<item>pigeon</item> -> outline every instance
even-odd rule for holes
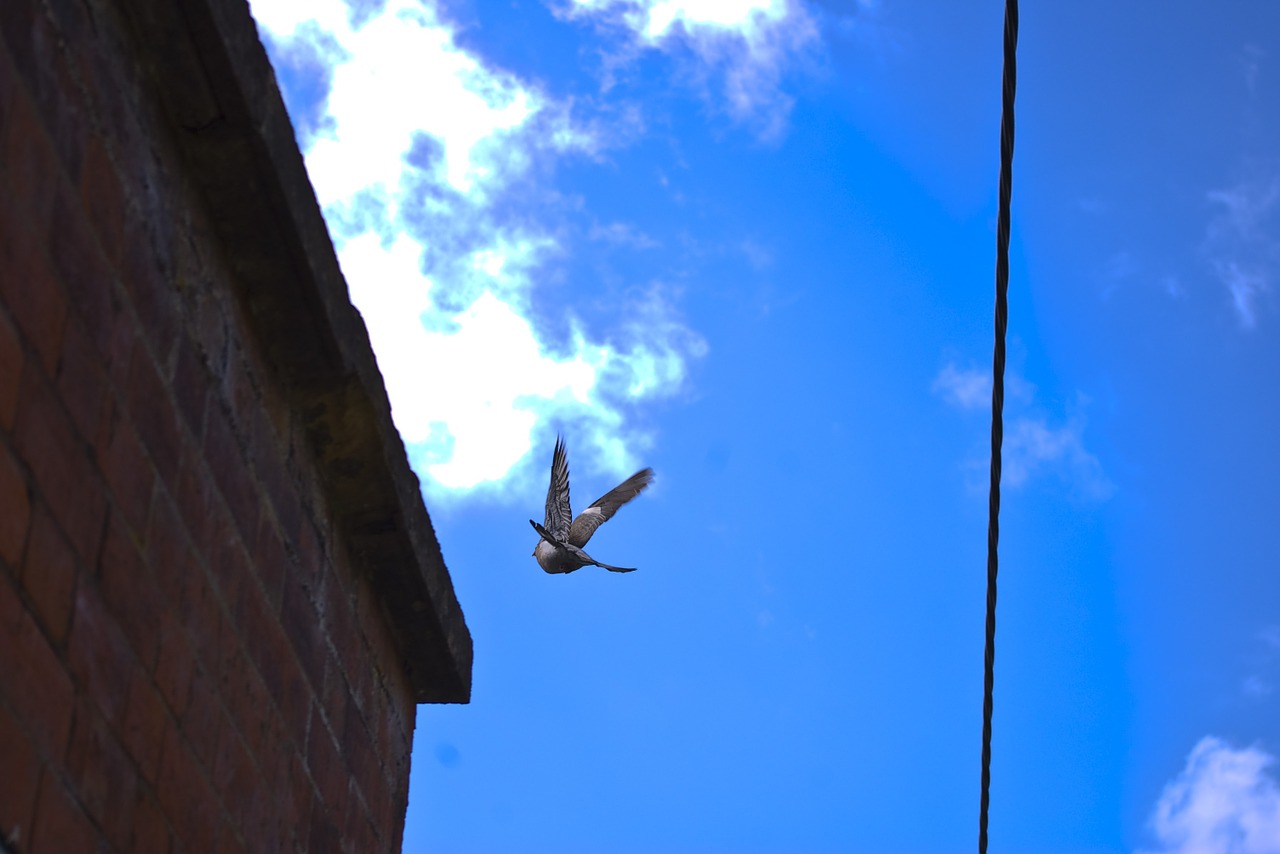
[[[553,454],[550,482],[546,500],[544,525],[528,520],[540,537],[532,554],[542,568],[548,574],[569,573],[589,564],[614,572],[633,572],[635,568],[612,566],[595,560],[582,549],[600,525],[612,517],[616,511],[650,485],[654,476],[652,469],[644,468],[594,502],[576,518],[572,517],[569,492],[569,473],[563,437],[558,437]]]

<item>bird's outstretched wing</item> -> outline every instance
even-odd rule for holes
[[[567,542],[580,548],[586,544],[600,525],[612,517],[620,507],[634,498],[652,483],[654,473],[650,467],[637,472],[591,505],[573,520],[567,534]],[[567,506],[567,486],[566,488],[566,508]]]
[[[564,442],[562,437],[557,437],[557,441],[553,454],[550,479],[545,508],[545,527],[556,539],[563,540],[568,539],[572,517],[569,486],[569,473]]]

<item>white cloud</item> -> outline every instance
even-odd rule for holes
[[[1012,419],[1005,431],[1002,452],[1002,474],[1008,485],[1015,488],[1021,486],[1040,471],[1051,470],[1070,484],[1080,497],[1091,500],[1104,500],[1114,493],[1115,487],[1106,476],[1098,459],[1084,447],[1083,436],[1085,421],[1082,415],[1075,415],[1059,426],[1051,426],[1046,418],[1035,416],[1019,416]]]
[[[1077,401],[1076,410],[1061,423],[1056,424],[1035,409],[1035,388],[1015,373],[1007,371],[1005,379],[1005,401],[1002,452],[1002,482],[1011,488],[1018,488],[1042,472],[1051,472],[1066,482],[1079,497],[1089,500],[1106,500],[1116,488],[1107,477],[1098,459],[1085,448],[1083,437],[1086,421],[1083,414],[1083,399]],[[932,382],[932,391],[950,405],[960,410],[990,412],[992,380],[989,371],[958,368],[954,362],[947,362]],[[985,474],[989,466],[989,451],[979,457],[970,458],[966,463],[967,470],[982,476],[976,486],[986,486]]]
[[[1256,326],[1259,303],[1270,291],[1280,262],[1280,240],[1275,236],[1280,228],[1280,174],[1273,172],[1240,183],[1231,189],[1212,191],[1206,195],[1215,210],[1208,227],[1205,249],[1212,272],[1226,289],[1240,324],[1247,329]]]
[[[1204,738],[1193,748],[1181,773],[1165,786],[1150,818],[1149,825],[1158,847],[1139,854],[1277,854],[1280,850],[1280,788],[1272,771],[1274,757],[1257,747],[1235,749],[1220,739],[1210,736]]]
[[[701,69],[685,70],[698,80],[709,70],[718,77],[728,111],[735,119],[756,121],[765,137],[781,132],[793,101],[781,91],[781,80],[787,68],[815,44],[819,35],[816,24],[800,0],[570,0],[562,9],[566,17],[587,20],[606,28],[630,33],[632,51],[647,49],[670,51],[686,49],[696,57]],[[625,65],[626,55],[613,62]]]
[[[953,362],[944,366],[935,379],[932,386],[933,391],[949,403],[961,409],[976,409],[990,406],[992,380],[989,372],[972,369],[959,369]]]
[[[564,253],[554,192],[539,184],[556,158],[571,152],[591,154],[605,144],[598,126],[574,122],[571,102],[554,102],[535,87],[463,50],[431,4],[391,0],[379,11],[357,15],[339,0],[253,0],[252,9],[278,63],[301,57],[324,64],[329,83],[318,122],[303,140],[308,170],[334,240],[353,301],[365,318],[400,432],[433,497],[507,481],[554,420],[570,424],[587,465],[625,471],[648,438],[628,417],[636,403],[674,393],[686,379],[688,361],[706,351],[704,342],[684,325],[669,295],[656,285],[635,292],[603,330],[590,330],[566,302],[563,283],[552,297],[534,287],[548,260]],[[553,311],[536,316],[536,307],[560,299]],[[612,234],[642,240],[619,223]]]

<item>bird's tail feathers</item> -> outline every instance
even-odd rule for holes
[[[628,568],[615,566],[603,563],[593,558],[583,550],[571,544],[566,544],[566,547],[574,553],[578,558],[586,563],[603,568],[610,571],[623,573],[636,571],[635,567]]]

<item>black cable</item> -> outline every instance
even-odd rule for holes
[[[993,360],[992,414],[988,541],[981,783],[978,854],[987,852],[995,645],[995,621],[997,594],[998,552],[1006,329],[1007,323],[1008,255],[1014,138],[1014,105],[1016,85],[1016,49],[1018,25],[1018,9],[1016,0],[1006,0],[1005,16],[1000,154],[999,201],[997,229],[995,336]]]

